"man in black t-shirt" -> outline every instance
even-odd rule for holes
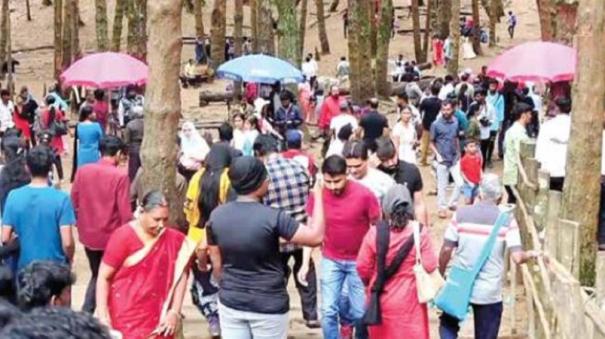
[[[426,207],[423,192],[423,183],[421,174],[417,166],[411,163],[399,160],[395,145],[389,138],[383,137],[376,140],[377,148],[375,158],[377,164],[377,168],[387,174],[391,175],[397,183],[406,186],[409,190],[413,200],[416,217],[419,221],[425,225],[429,225],[428,213]]]
[[[421,154],[420,165],[424,166],[428,166],[427,159],[429,150],[430,136],[430,129],[431,125],[436,119],[441,109],[441,100],[437,97],[441,89],[441,84],[437,82],[431,86],[431,95],[421,101],[419,108],[422,119],[422,124],[423,130],[421,140]]]
[[[359,125],[363,130],[363,140],[369,151],[374,152],[376,151],[376,139],[384,135],[388,134],[388,121],[385,116],[378,112],[379,101],[375,98],[371,98],[369,102],[370,109],[368,113],[364,114],[361,118]]]

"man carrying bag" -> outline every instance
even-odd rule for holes
[[[474,205],[458,209],[446,231],[444,243],[440,253],[439,262],[440,272],[444,273],[454,251],[455,255],[445,285],[435,299],[436,306],[445,312],[441,315],[439,332],[441,339],[456,339],[460,328],[459,324],[466,316],[469,304],[473,308],[476,339],[497,339],[503,309],[502,298],[502,284],[504,272],[504,251],[508,248],[514,263],[520,264],[538,256],[538,251],[522,251],[519,229],[512,215],[513,206],[499,207],[502,196],[502,186],[497,175],[489,174],[484,176],[480,186],[480,201]]]

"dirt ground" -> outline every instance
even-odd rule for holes
[[[510,40],[506,32],[505,18],[498,26],[498,47],[490,49],[483,45],[484,55],[472,60],[461,60],[461,69],[470,68],[476,72],[505,49],[522,42],[539,39],[539,25],[535,2],[523,0],[505,1],[506,11],[513,10],[519,19],[515,40]],[[12,30],[13,50],[51,45],[53,40],[53,9],[42,6],[40,1],[32,1],[33,22],[26,21],[24,0],[11,0],[13,30]],[[28,85],[35,96],[41,98],[45,87],[52,82],[53,47],[30,52],[16,52],[13,57],[20,62],[16,76],[17,88],[22,85]],[[515,297],[507,290],[504,297],[505,309],[500,337],[524,337],[525,311],[524,297],[520,286]],[[347,56],[347,45],[342,36],[342,25],[341,16],[333,13],[327,19],[326,23],[332,53],[319,60],[320,75],[334,75],[336,65],[341,56]],[[198,94],[200,89],[184,89],[181,94],[183,114],[188,118],[201,121],[223,119],[227,116],[226,105],[215,104],[202,108],[198,108]],[[421,168],[425,186],[425,192],[433,223],[432,232],[435,248],[439,248],[442,242],[442,236],[447,223],[437,218],[435,197],[427,193],[435,189],[434,177],[428,168]],[[300,301],[292,282],[290,282],[291,310],[290,314],[291,320],[290,338],[321,338],[320,330],[310,330],[305,327],[301,316]],[[93,52],[96,44],[94,26],[94,0],[80,0],[81,15],[85,25],[80,31],[82,48],[85,52]],[[192,339],[208,338],[206,322],[187,297],[184,309],[185,317],[185,337]],[[74,269],[78,279],[73,289],[73,299],[75,309],[81,306],[87,282],[90,275],[87,261],[81,246],[78,245]],[[411,35],[398,35],[391,41],[390,54],[393,58],[402,53],[406,59],[413,59],[413,44]],[[310,1],[308,24],[305,46],[305,52],[312,52],[318,44],[315,8]],[[194,36],[194,23],[192,15],[185,13],[183,19],[183,36]],[[431,338],[437,338],[438,319],[436,310],[430,310]],[[411,19],[407,17],[408,10],[397,10],[396,15],[401,16],[401,28],[411,28]],[[473,338],[472,321],[466,321],[461,333],[463,337]],[[210,30],[210,21],[209,12],[213,1],[209,0],[204,10],[206,31]],[[191,44],[183,47],[182,62],[194,56]],[[216,81],[212,84],[204,85],[202,89],[222,89],[228,84],[223,81]],[[511,318],[512,300],[517,300],[516,307],[517,320],[514,324]],[[71,157],[67,154],[63,160],[67,168],[66,173],[70,173],[71,165]],[[245,13],[245,34],[249,34],[249,17],[247,7]],[[441,68],[428,70],[428,74],[442,75],[445,71]],[[109,0],[110,26],[115,0]],[[470,0],[462,0],[463,9],[470,11]],[[228,13],[233,13],[233,3],[228,1]],[[500,172],[501,162],[496,162],[494,171]],[[346,1],[341,1],[339,12],[344,9]],[[482,12],[482,22],[487,22],[486,14]],[[510,330],[517,327],[517,335]],[[228,24],[232,23],[232,17],[228,17]],[[233,27],[229,24],[228,31]]]

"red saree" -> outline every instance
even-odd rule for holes
[[[174,285],[186,269],[193,250],[183,234],[167,227],[141,260],[129,266],[122,266],[126,259],[142,249],[143,245],[131,226],[125,225],[115,231],[110,239],[106,249],[103,261],[117,270],[111,282],[108,304],[109,311],[113,328],[122,333],[124,338],[133,339],[147,339],[158,326],[165,308],[172,296]],[[155,338],[171,338],[173,337],[157,336]]]

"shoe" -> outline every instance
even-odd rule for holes
[[[219,338],[221,334],[219,317],[217,316],[212,316],[208,318],[209,330],[210,334],[212,338]]]
[[[320,323],[318,320],[307,320],[305,323],[306,327],[310,329],[314,329],[321,328],[321,324]]]
[[[437,214],[440,219],[446,219],[448,216],[446,211],[444,210],[439,210]]]
[[[352,339],[353,337],[353,326],[347,325],[341,325],[340,332],[340,338],[343,339]]]

